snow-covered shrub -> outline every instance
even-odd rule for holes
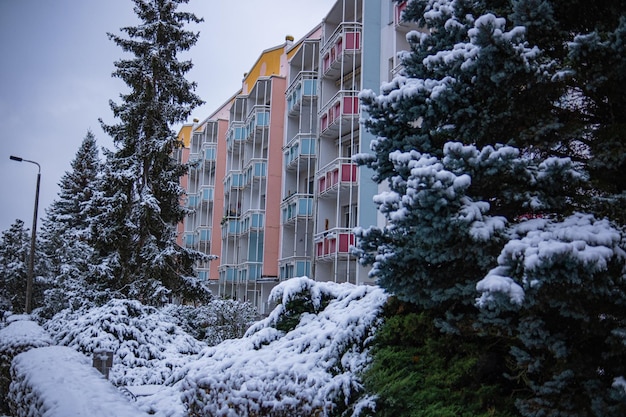
[[[173,317],[176,323],[189,334],[211,346],[216,345],[227,339],[239,338],[243,336],[248,328],[257,318],[257,311],[250,303],[221,299],[213,299],[206,304],[198,307],[183,305],[171,305],[164,307],[163,312]]]
[[[89,358],[71,348],[59,346],[49,346],[30,350],[17,356],[13,362],[11,373],[13,378],[8,397],[12,417],[59,417],[78,416],[101,417],[136,417],[147,416],[125,398],[122,393],[105,380],[97,370],[91,366]]]
[[[8,405],[5,401],[11,380],[10,373],[11,362],[15,356],[22,352],[35,348],[48,346],[54,343],[48,334],[37,323],[28,320],[28,316],[23,315],[11,316],[7,318],[8,325],[0,330],[0,412],[4,412],[8,411]]]
[[[44,325],[58,344],[72,347],[83,353],[88,354],[100,349],[110,350],[114,352],[113,366],[110,372],[110,380],[117,385],[161,384],[176,370],[195,357],[206,345],[186,333],[178,326],[172,322],[170,317],[153,307],[145,306],[135,300],[112,300],[103,306],[89,309],[61,312]]]
[[[267,318],[254,324],[242,339],[226,341],[205,351],[200,359],[187,367],[181,384],[183,393],[182,398],[189,416],[228,416],[237,415],[260,416],[318,416],[339,415],[355,403],[362,391],[359,375],[369,362],[368,352],[371,339],[379,320],[379,314],[388,296],[379,287],[317,282],[304,278],[294,278],[281,283],[272,291],[271,300],[280,303]],[[288,308],[293,300],[309,300],[307,308],[299,310],[295,316]],[[286,332],[277,328],[288,317],[293,318],[297,316],[300,320]]]

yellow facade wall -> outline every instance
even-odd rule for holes
[[[190,146],[191,137],[193,126],[192,124],[184,124],[178,133],[178,140],[183,142],[184,146],[184,147],[189,148]]]

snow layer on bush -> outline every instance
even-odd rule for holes
[[[271,299],[280,303],[268,317],[252,326],[242,339],[226,341],[205,351],[201,359],[189,365],[181,382],[183,401],[193,415],[231,416],[248,415],[290,416],[295,415],[326,415],[336,407],[343,408],[362,391],[358,375],[368,363],[368,346],[387,296],[380,287],[315,282],[307,278],[294,278],[279,284],[272,292]],[[294,328],[286,333],[273,327],[290,313],[287,309],[289,302],[298,299],[310,300],[315,313],[303,313]]]
[[[96,417],[131,417],[148,416],[134,406],[93,367],[86,356],[70,348],[57,346],[33,349],[20,354],[14,359],[12,367],[13,381],[10,388],[9,401],[14,405],[13,413],[15,417],[30,416],[53,417],[77,417],[81,416]]]
[[[46,328],[58,344],[68,346],[86,354],[102,349],[115,351],[110,378],[116,385],[128,385],[161,384],[170,377],[173,371],[181,367],[194,358],[206,345],[186,333],[173,323],[171,317],[152,307],[144,306],[140,302],[131,300],[112,300],[104,306],[72,312],[62,312],[46,323]]]
[[[12,322],[0,330],[0,352],[8,353],[15,351],[21,351],[26,347],[31,348],[48,346],[54,343],[46,331],[36,323],[32,321],[17,320]]]

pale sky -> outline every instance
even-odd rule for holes
[[[0,232],[8,229],[17,218],[22,219],[29,230],[32,224],[37,168],[34,164],[11,161],[8,156],[13,155],[38,162],[42,169],[38,228],[47,206],[57,197],[59,179],[66,172],[88,130],[94,133],[100,147],[112,148],[112,142],[102,130],[98,121],[115,122],[108,104],[111,99],[119,103],[119,94],[127,88],[122,81],[110,77],[115,68],[113,63],[125,55],[107,36],[107,31],[121,35],[120,28],[138,23],[131,0],[0,0],[0,140],[2,144],[0,152]],[[299,40],[327,15],[336,0],[191,0],[185,7],[206,21],[198,25],[189,25],[189,29],[200,32],[200,40],[183,59],[191,58],[194,65],[187,78],[198,83],[197,94],[207,103],[191,116],[204,119],[241,88],[241,80],[263,50],[282,44],[288,34]]]

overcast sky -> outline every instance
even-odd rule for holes
[[[66,172],[88,130],[94,133],[100,147],[112,148],[112,143],[100,127],[98,118],[110,123],[114,122],[108,103],[110,99],[117,101],[121,92],[125,91],[125,83],[110,76],[115,69],[113,63],[124,56],[120,48],[107,38],[106,32],[120,34],[119,28],[137,23],[132,0],[0,0],[0,141],[2,145],[0,152],[0,231],[7,230],[18,217],[30,228],[32,224],[37,168],[34,164],[11,161],[8,156],[13,155],[38,162],[42,168],[39,220],[45,215],[45,209],[57,197],[59,179]],[[335,0],[191,0],[185,7],[206,21],[198,25],[190,25],[189,29],[200,31],[200,40],[184,58],[191,58],[195,66],[187,78],[198,83],[197,94],[207,103],[192,114],[202,120],[241,88],[241,80],[263,50],[283,43],[287,34],[298,40],[324,18]]]

